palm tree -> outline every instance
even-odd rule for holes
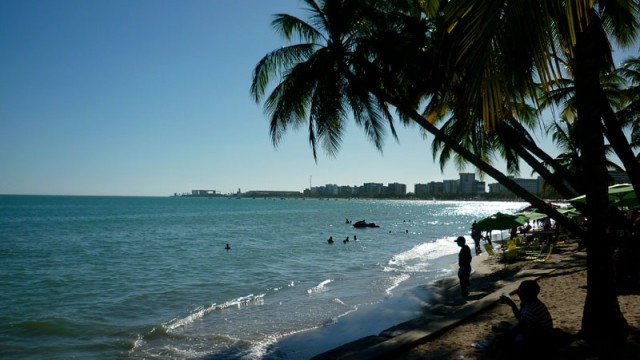
[[[546,131],[551,134],[554,143],[560,151],[556,158],[559,164],[575,173],[582,173],[582,170],[578,168],[580,160],[580,149],[577,142],[576,125],[576,121],[571,121],[563,117],[560,121],[552,121],[545,126]],[[625,170],[608,158],[613,154],[613,150],[610,145],[606,145],[607,164],[607,168],[612,170],[621,171]]]
[[[407,58],[387,58],[383,54],[394,53],[388,49],[409,44],[418,59],[425,59],[423,47],[415,51],[416,43],[426,45],[425,32],[428,28],[420,18],[416,21],[414,1],[393,2],[401,11],[388,11],[388,4],[383,1],[351,1],[329,0],[318,3],[312,0],[304,0],[310,11],[310,23],[286,14],[278,14],[271,25],[289,40],[300,39],[301,43],[274,50],[260,60],[254,71],[251,93],[257,103],[262,99],[273,76],[282,75],[282,80],[265,100],[265,111],[271,115],[271,137],[275,146],[290,126],[299,126],[308,120],[309,140],[316,158],[316,148],[319,141],[330,155],[335,155],[339,148],[343,127],[350,110],[357,124],[363,127],[377,148],[381,149],[385,122],[395,136],[393,120],[388,108],[389,104],[395,107],[404,122],[413,121],[446,144],[476,167],[498,181],[514,193],[550,215],[578,235],[582,230],[544,201],[530,193],[439,129],[415,110],[421,94],[430,83],[423,81],[400,81],[404,79],[417,79],[418,67],[401,66],[396,62]],[[375,47],[378,42],[384,45],[382,51]],[[416,41],[412,35],[421,36],[422,42]],[[376,5],[382,7],[384,11],[377,11]],[[373,44],[371,39],[382,39]]]
[[[588,292],[584,311],[582,331],[584,337],[604,353],[626,339],[627,326],[618,306],[612,274],[611,247],[604,241],[608,222],[606,154],[602,121],[608,102],[598,77],[612,68],[611,52],[605,28],[621,43],[627,42],[638,32],[638,1],[568,1],[518,2],[475,0],[457,0],[451,2],[446,14],[448,30],[454,44],[451,57],[464,72],[453,85],[467,88],[466,97],[457,105],[465,108],[480,98],[484,107],[483,117],[489,127],[496,127],[506,95],[518,98],[534,93],[535,79],[539,80],[547,91],[564,75],[558,59],[568,57],[571,74],[574,80],[577,115],[577,128],[582,176],[588,175],[590,180],[586,185],[588,228],[586,240],[588,251]],[[607,134],[620,125],[607,122]],[[609,330],[604,334],[600,331],[603,327]]]
[[[311,24],[287,15],[278,15],[272,24],[288,39],[299,35],[302,43],[278,49],[264,57],[256,67],[251,91],[257,102],[263,97],[273,76],[282,75],[282,79],[265,101],[265,109],[271,116],[271,135],[275,145],[289,126],[300,126],[308,120],[310,142],[315,156],[318,140],[331,155],[338,150],[344,122],[349,109],[377,147],[381,148],[385,122],[394,134],[392,117],[387,106],[394,106],[403,121],[415,122],[458,154],[523,198],[571,228],[573,224],[543,201],[527,192],[433,124],[415,109],[425,98],[448,86],[455,95],[457,112],[466,113],[480,100],[486,129],[495,129],[500,122],[505,104],[528,97],[535,92],[534,75],[538,76],[545,87],[551,87],[561,73],[551,55],[570,52],[575,82],[582,169],[593,177],[586,190],[589,222],[586,239],[588,246],[589,289],[583,317],[583,332],[587,339],[605,349],[624,338],[626,323],[620,311],[612,282],[610,249],[602,244],[608,219],[606,195],[607,187],[605,153],[602,122],[602,103],[588,100],[602,98],[598,76],[607,63],[599,61],[606,52],[601,42],[594,41],[602,26],[591,2],[509,2],[490,0],[470,0],[406,2],[392,2],[398,11],[375,12],[377,6],[388,6],[385,1],[329,0],[318,3],[306,0],[310,13]],[[444,18],[433,17],[415,18],[413,4],[425,4],[425,15],[444,14]],[[631,2],[628,9],[617,7],[625,1],[619,1],[606,9],[637,11],[637,2]],[[394,56],[386,50],[399,47],[403,56]],[[377,38],[397,41],[374,42]],[[609,331],[602,335],[602,323]],[[432,26],[433,32],[421,33]],[[606,24],[615,28],[616,21]]]
[[[455,112],[440,128],[451,137],[459,139],[461,143],[476,154],[482,154],[483,159],[489,163],[493,153],[498,152],[500,157],[506,160],[508,172],[516,175],[519,171],[519,159],[523,160],[565,198],[573,198],[582,190],[581,185],[574,174],[566,170],[544,151],[537,146],[535,141],[529,132],[537,123],[536,110],[527,104],[518,104],[510,106],[518,112],[514,116],[505,109],[503,118],[492,131],[484,128],[481,116],[465,115],[463,120]],[[449,159],[454,159],[459,168],[464,167],[466,161],[458,155],[452,155],[453,151],[438,139],[434,139],[432,146],[434,156],[440,151],[440,166],[444,166]],[[441,103],[441,97],[436,104],[433,99],[429,104],[426,117],[438,120],[444,117],[439,115],[444,107],[452,107]],[[555,169],[560,176],[549,171],[545,165]],[[544,162],[539,161],[536,157],[542,158]],[[474,114],[481,112],[477,108]]]
[[[357,16],[343,16],[357,13],[363,1],[327,1],[319,4],[312,0],[305,0],[310,16],[310,24],[288,14],[277,14],[272,23],[273,28],[288,40],[299,37],[300,43],[278,49],[264,56],[255,68],[251,92],[256,102],[260,102],[273,76],[282,75],[283,79],[272,91],[265,101],[265,111],[271,115],[271,125],[270,130],[272,141],[276,147],[282,136],[291,126],[296,127],[300,126],[308,120],[308,136],[315,161],[319,142],[329,155],[335,156],[339,148],[346,119],[350,112],[358,125],[362,127],[377,149],[381,150],[385,133],[384,124],[389,126],[394,137],[396,136],[392,118],[385,105],[363,89],[352,85],[342,73],[342,64],[356,41],[356,34],[352,33],[359,20]]]
[[[619,120],[626,126],[631,126],[631,145],[635,148],[640,147],[640,57],[626,59],[620,69],[618,69],[618,74],[626,80],[626,87],[622,91],[626,101],[620,108],[616,115]]]
[[[616,71],[600,75],[600,82],[608,103],[603,104],[603,121],[605,134],[611,146],[607,146],[607,155],[612,150],[616,152],[618,158],[622,160],[626,170],[630,177],[632,182],[636,188],[640,188],[640,166],[633,153],[632,148],[622,131],[623,128],[628,126],[632,123],[624,120],[623,110],[618,112],[621,120],[619,121],[613,109],[619,109],[623,108],[628,100],[628,92],[624,85],[624,78],[621,76],[622,70]],[[565,121],[576,121],[577,117],[577,110],[575,106],[575,88],[572,80],[561,79],[558,83],[558,87],[549,91],[542,96],[540,103],[542,108],[553,106],[557,106],[561,108],[561,113]],[[607,168],[617,168],[608,161]]]

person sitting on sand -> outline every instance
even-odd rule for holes
[[[513,300],[508,295],[502,295],[499,300],[499,304],[505,304],[510,306],[518,323],[507,328],[504,334],[496,339],[496,348],[503,350],[517,358],[529,356],[533,356],[544,350],[545,346],[550,340],[550,336],[553,329],[553,319],[545,304],[537,298],[541,289],[535,280],[525,280],[520,285],[517,291],[521,304],[519,309]]]

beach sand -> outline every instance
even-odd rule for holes
[[[541,287],[539,298],[547,305],[554,320],[554,326],[571,339],[579,332],[586,295],[586,251],[578,249],[578,243],[565,243],[556,247],[550,259],[543,261],[522,260],[507,264],[499,262],[500,254],[489,256],[485,253],[474,257],[472,262],[471,291],[467,299],[461,298],[457,277],[439,280],[425,286],[433,296],[424,305],[424,316],[392,327],[378,334],[365,337],[313,357],[314,360],[341,359],[357,360],[372,359],[389,359],[412,360],[419,359],[484,360],[505,359],[505,357],[482,348],[495,334],[491,326],[502,321],[516,322],[510,307],[497,303],[501,293],[508,292],[519,305],[519,300],[514,291],[523,279],[536,279]],[[619,290],[618,301],[622,312],[629,325],[629,336],[627,345],[615,359],[640,360],[640,283]],[[598,359],[583,341],[576,340],[561,353],[557,352],[545,356],[545,360]]]
[[[537,279],[541,289],[539,297],[548,307],[554,320],[554,326],[572,334],[577,334],[580,329],[583,309],[586,295],[586,252],[577,250],[577,244],[567,244],[558,248],[550,260],[542,263],[530,261],[520,261],[508,265],[500,264],[495,257],[484,256],[474,264],[476,271],[472,279],[471,301],[476,301],[492,291],[500,291],[501,286],[510,281],[516,283],[519,274],[537,269],[544,269],[551,272]],[[490,325],[503,321],[516,321],[508,305],[495,304],[467,319],[445,332],[414,345],[410,349],[390,354],[384,358],[409,360],[418,359],[501,359],[497,354],[476,348],[494,335]],[[640,284],[624,290],[617,299],[630,328],[629,340],[622,359],[640,359]],[[455,288],[444,281],[434,284],[441,295],[440,303],[432,306],[442,307],[442,311],[454,313],[457,309]],[[573,347],[571,354],[551,355],[547,359],[596,359],[588,349],[583,347]],[[520,303],[515,295],[516,303]]]

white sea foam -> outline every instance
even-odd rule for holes
[[[280,336],[270,335],[259,341],[254,342],[251,347],[249,351],[240,358],[246,360],[259,360],[264,358],[268,351],[269,347],[273,344],[277,342]]]
[[[410,275],[405,273],[390,278],[391,286],[386,289],[385,291],[388,295],[392,295],[392,290],[399,286],[402,282],[408,280],[410,277]]]
[[[280,339],[304,332],[313,330],[323,326],[329,325],[337,322],[337,319],[341,317],[349,314],[357,310],[356,305],[343,314],[339,315],[335,318],[330,319],[317,326],[313,326],[309,327],[277,334],[265,336],[265,337],[258,341],[254,341],[249,351],[239,358],[246,360],[258,360],[266,358],[269,358],[269,352],[273,344],[277,343]],[[338,299],[334,299],[334,301],[344,305],[344,303]]]
[[[131,348],[128,353],[131,355],[132,354],[136,352],[137,350],[138,349],[142,347],[144,343],[144,339],[142,335],[138,334],[136,339],[133,343]]]
[[[258,295],[249,294],[250,295],[231,300],[221,304],[212,304],[208,306],[196,308],[192,313],[185,317],[172,320],[162,325],[166,330],[171,330],[188,325],[202,318],[213,311],[220,310],[232,307],[240,307],[251,304],[258,304],[263,302],[264,294]]]
[[[419,272],[430,271],[429,260],[457,253],[457,246],[453,241],[453,237],[450,238],[441,238],[431,242],[419,244],[409,250],[393,256],[388,262],[387,266],[384,267],[384,271],[391,272]]]
[[[321,283],[307,290],[308,295],[309,294],[316,293],[320,292],[325,291],[325,286],[332,282],[334,280],[328,279],[321,282]]]

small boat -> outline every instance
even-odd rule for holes
[[[378,225],[372,222],[373,223],[368,223],[364,220],[361,220],[356,222],[352,225],[356,228],[363,228],[368,227],[375,228],[379,227]]]

